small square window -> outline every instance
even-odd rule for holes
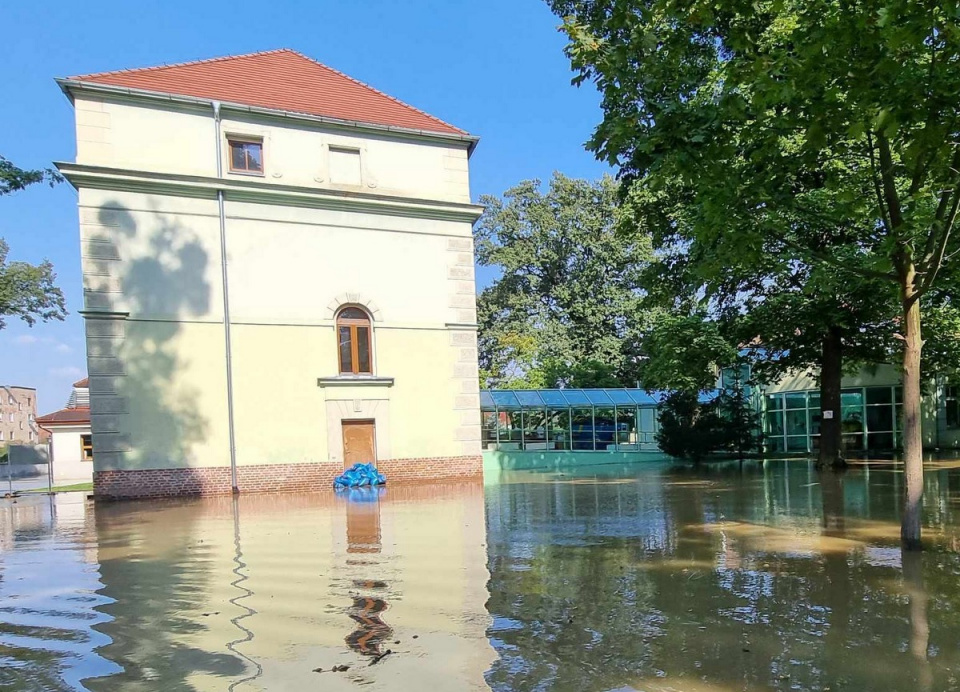
[[[92,434],[81,435],[81,457],[83,461],[92,461],[94,455],[92,438]]]
[[[330,181],[335,184],[355,186],[361,185],[361,169],[360,150],[341,147],[330,146],[329,151]]]
[[[262,140],[228,139],[230,154],[230,170],[234,172],[252,173],[263,174]]]

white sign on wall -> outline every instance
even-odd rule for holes
[[[822,415],[823,419],[833,419],[834,417],[834,412],[831,410],[823,410]]]

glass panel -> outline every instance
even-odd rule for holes
[[[588,398],[591,403],[597,405],[603,405],[608,406],[612,403],[610,398],[604,390],[596,389],[589,389],[587,390],[582,390]]]
[[[806,393],[794,393],[792,394],[787,394],[784,396],[786,408],[789,409],[802,409],[806,407],[807,398]]]
[[[613,402],[618,405],[631,405],[634,403],[632,398],[628,392],[624,389],[609,389],[605,392]]]
[[[545,418],[546,414],[546,410],[527,409],[523,409],[523,427],[524,449],[541,450],[546,449],[546,423]]]
[[[355,307],[347,307],[340,311],[338,315],[338,319],[344,319],[361,320],[365,322],[370,320],[364,311]]]
[[[812,409],[820,409],[821,407],[820,403],[821,401],[819,393],[814,393],[810,392],[812,393],[808,393],[808,407]]]
[[[784,452],[784,439],[781,437],[775,437],[766,439],[766,447],[767,451],[772,452]]]
[[[893,433],[870,433],[867,437],[867,441],[868,449],[875,450],[886,450],[894,448],[894,444]]]
[[[570,437],[568,409],[563,409],[549,410],[547,418],[549,447],[553,449],[564,450],[570,449]]]
[[[654,443],[656,430],[656,409],[648,407],[639,409],[639,424],[638,437],[640,442],[645,443]]]
[[[627,390],[631,398],[635,403],[643,405],[655,405],[659,403],[660,397],[657,395],[653,395],[643,390],[637,389]]]
[[[367,374],[372,373],[370,350],[369,327],[356,327],[357,340],[358,344],[358,372]]]
[[[515,393],[520,405],[526,408],[544,408],[544,403],[538,392],[535,390],[516,390]]]
[[[480,393],[480,403],[481,409],[491,409],[495,408],[495,403],[490,391],[488,390],[482,390]]]
[[[592,409],[575,409],[571,411],[572,419],[572,445],[573,449],[586,450],[593,450],[593,434]]]
[[[497,412],[488,411],[482,412],[482,449],[495,449],[497,440],[498,416]]]
[[[769,411],[765,414],[766,422],[766,434],[770,436],[779,436],[783,435],[783,412],[777,411]]]
[[[568,404],[563,393],[559,390],[541,390],[539,393],[544,403],[549,406],[554,407],[564,407]]]
[[[862,432],[864,428],[863,419],[863,413],[862,408],[858,406],[852,407],[844,406],[842,410],[841,421],[842,429],[844,433],[855,433]]]
[[[343,326],[339,328],[340,373],[353,373],[352,353],[350,333],[350,327]]]
[[[602,450],[613,449],[615,441],[616,421],[613,408],[597,408],[595,411],[595,428],[596,442],[595,449]]]
[[[895,403],[902,403],[903,401],[902,387],[897,385],[894,389]]]
[[[857,389],[855,390],[844,390],[841,395],[841,403],[843,407],[863,406],[864,398],[862,390]]]
[[[809,409],[809,433],[812,435],[819,435],[822,417],[822,414],[819,410]]]
[[[246,169],[251,171],[262,172],[262,147],[260,144],[252,143],[245,143],[243,146],[246,156]]]
[[[807,436],[794,436],[792,437],[787,437],[787,451],[796,451],[803,452],[807,451]]]
[[[788,410],[786,413],[786,431],[787,435],[806,435],[807,431],[807,415],[805,410]]]
[[[231,142],[230,144],[231,158],[231,168],[238,170],[246,170],[246,161],[242,144],[241,143]]]
[[[866,400],[867,404],[888,404],[892,402],[893,394],[891,387],[871,387],[866,389]]]
[[[903,427],[903,409],[902,405],[898,404],[895,407],[895,419],[896,431],[902,431]]]
[[[492,390],[491,394],[497,406],[502,409],[505,408],[520,408],[520,404],[515,394],[512,390]]]
[[[617,409],[617,443],[620,445],[636,445],[639,441],[637,431],[637,409],[632,406],[627,407],[622,407]]]
[[[867,429],[871,432],[884,432],[893,430],[893,406],[889,405],[882,405],[878,406],[867,406]]]
[[[587,397],[583,390],[577,389],[563,389],[563,394],[570,406],[589,406],[591,403],[590,399]]]
[[[498,418],[499,436],[500,441],[499,445],[499,449],[514,450],[520,449],[521,435],[521,415],[519,411],[501,411]]]
[[[783,408],[783,396],[779,394],[770,394],[765,396],[766,410],[778,410]]]

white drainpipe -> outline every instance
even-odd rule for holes
[[[217,192],[219,219],[219,238],[220,242],[225,348],[228,427],[232,492],[235,494],[239,493],[237,470],[234,415],[233,394],[231,336],[228,281],[224,192],[221,187]],[[215,123],[216,145],[216,167],[218,180],[223,177],[222,152],[222,140],[220,110],[220,101],[212,101]]]

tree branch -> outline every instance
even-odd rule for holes
[[[867,135],[870,157],[871,170],[872,174],[871,177],[874,184],[874,188],[877,199],[878,207],[882,221],[888,233],[893,231],[889,216],[887,213],[881,188],[876,159],[875,148],[872,135],[869,129],[867,129]]]
[[[922,268],[923,277],[919,291],[921,295],[929,290],[932,286],[940,269],[943,265],[946,250],[960,206],[960,180],[957,180],[953,190],[953,200],[948,217],[942,221],[934,221],[934,226],[929,233],[932,239],[939,230],[940,237],[934,254],[930,260],[925,262]]]
[[[877,132],[877,140],[881,167],[880,172],[883,194],[889,214],[891,225],[890,231],[898,231],[903,224],[903,218],[898,194],[896,188],[896,179],[894,171],[894,164],[889,141],[883,132]]]

